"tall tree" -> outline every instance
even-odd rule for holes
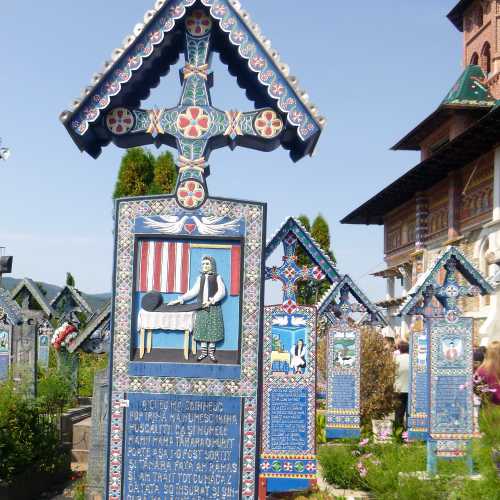
[[[73,276],[70,272],[67,272],[66,275],[66,285],[73,287],[75,286],[75,280]]]
[[[130,196],[139,196],[148,194],[154,179],[154,170],[155,158],[150,152],[146,151],[142,148],[132,148],[127,151],[122,159],[113,196],[115,198]]]
[[[157,194],[172,193],[176,184],[177,178],[177,171],[171,152],[165,152],[156,158],[154,166],[154,172],[153,181],[150,187],[148,194]]]
[[[311,226],[309,218],[304,214],[297,218],[318,243],[323,251],[335,262],[335,258],[333,253],[330,248],[330,233],[328,223],[320,213],[314,220]],[[320,298],[328,289],[330,285],[329,281],[326,279],[320,282],[306,281],[297,281],[297,295],[298,303],[304,305],[312,305],[318,302]],[[311,266],[315,265],[304,250],[299,247],[297,254],[297,262],[299,266]]]
[[[167,152],[161,154],[156,158],[152,153],[141,148],[132,148],[127,151],[122,159],[114,192],[113,198],[148,195],[165,194],[173,192],[177,179],[177,171],[171,153]]]
[[[320,247],[326,252],[335,264],[337,262],[331,248],[330,233],[329,226],[327,222],[323,216],[320,213],[315,219],[312,225],[311,230],[311,234],[315,240],[319,243]]]

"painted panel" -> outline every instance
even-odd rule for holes
[[[328,438],[337,438],[356,437],[360,435],[360,330],[343,321],[339,321],[329,327],[328,336],[327,367],[327,410],[326,433]]]
[[[409,385],[408,408],[408,436],[410,440],[426,440],[428,435],[429,417],[429,397],[427,351],[428,351],[427,340],[427,334],[423,331],[416,331],[410,333],[410,362]]]
[[[471,438],[473,433],[473,405],[472,382],[473,368],[472,345],[472,318],[459,318],[453,324],[442,318],[428,319],[428,326],[430,338],[430,433],[432,440],[458,440]]]
[[[10,360],[10,336],[9,332],[5,329],[0,329],[0,381],[8,379]]]
[[[38,337],[38,346],[37,361],[40,367],[44,368],[48,368],[49,362],[49,334],[39,334]]]
[[[225,499],[240,499],[241,463],[241,422],[242,400],[238,397],[221,397],[157,394],[127,394],[129,405],[125,412],[126,426],[124,460],[124,497],[130,500],[138,500],[146,498],[198,499],[202,498]]]
[[[298,305],[292,314],[287,314],[281,306],[265,306],[264,323],[264,361],[262,453],[260,464],[260,477],[270,479],[267,491],[286,491],[300,488],[305,479],[316,479],[315,416],[316,348],[316,309]]]
[[[241,304],[240,299],[242,252],[241,240],[211,239],[185,239],[165,238],[152,240],[140,238],[137,242],[137,254],[135,273],[132,351],[129,373],[133,375],[208,377],[230,379],[240,377],[239,345],[241,324],[240,317]],[[207,300],[216,300],[213,304],[203,308],[204,297],[200,296],[205,290],[200,289],[202,282],[208,287],[211,275],[214,279],[214,286],[217,290]],[[216,367],[209,356],[199,360],[204,351],[204,342],[214,341],[213,354],[217,362]],[[208,258],[213,269],[208,274],[203,271],[203,264]],[[151,297],[159,299],[157,303],[144,305]],[[183,298],[183,304],[169,306],[172,302]]]
[[[124,488],[129,488],[127,466],[122,451],[128,447],[126,438],[145,416],[129,417],[126,412],[139,401],[157,399],[167,401],[194,401],[199,399],[222,402],[223,414],[233,419],[237,407],[241,407],[241,416],[230,430],[230,439],[235,439],[232,450],[242,450],[238,465],[239,483],[233,479],[234,472],[227,469],[226,498],[254,498],[256,493],[257,431],[260,427],[260,397],[258,389],[260,347],[263,249],[265,229],[265,206],[258,203],[209,198],[200,210],[183,211],[172,196],[118,200],[116,217],[115,278],[113,294],[110,399],[110,440],[108,468],[107,494],[110,499],[125,498]],[[192,328],[185,360],[184,334],[166,328],[152,335],[149,352],[146,331],[144,337],[144,351],[141,359],[139,317],[143,297],[150,291],[156,292],[162,304],[170,302],[191,289],[199,278],[202,258],[208,252],[218,267],[207,298],[213,298],[218,274],[225,290],[222,306],[214,317],[221,319],[224,328],[217,322],[217,332],[224,331],[224,337],[214,341],[217,364],[208,358],[198,362],[194,360],[203,352],[200,340],[196,342],[196,356],[192,351]],[[185,222],[195,214],[205,221],[240,220],[238,235],[227,235],[225,228],[220,234],[190,236],[185,234],[183,224],[173,231],[160,227],[148,234],[139,232],[137,219],[178,217]],[[182,250],[188,245],[188,259],[167,258],[160,267],[155,265],[155,249],[157,258],[160,253],[154,246],[160,242]],[[148,255],[146,261],[153,263],[153,277],[146,275],[146,290],[140,289],[142,246],[143,242],[154,242],[152,257]],[[148,425],[163,425],[164,416],[149,411]],[[227,316],[224,310],[225,301],[235,300],[234,315]],[[232,364],[223,359],[223,350],[232,350],[237,353]],[[170,498],[196,498],[194,490],[182,490],[181,495]],[[197,306],[197,293],[191,298],[186,297],[183,306]],[[177,476],[174,482],[174,493],[187,484]],[[177,441],[170,447],[182,455],[184,447],[181,441]],[[173,276],[168,270],[169,262],[177,263],[169,269],[176,271]],[[233,274],[241,279],[238,287],[234,282]],[[164,356],[154,361],[155,352]],[[186,262],[189,276],[183,275]],[[147,311],[154,316],[162,311]],[[214,494],[224,495],[221,488]],[[194,465],[199,459],[189,459]],[[184,290],[176,287],[184,283]],[[199,325],[197,317],[192,323]],[[153,283],[151,291],[147,283]]]

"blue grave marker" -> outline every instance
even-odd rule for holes
[[[284,253],[282,266],[266,268],[266,278],[282,283],[283,304],[264,307],[264,345],[263,422],[260,470],[259,498],[264,498],[267,492],[280,492],[304,489],[316,481],[316,349],[316,331],[317,311],[316,307],[298,306],[296,294],[298,281],[320,281],[326,278],[331,282],[341,279],[332,262],[301,224],[295,218],[289,218],[269,242],[266,249],[266,259],[282,244]],[[297,264],[297,250],[299,246],[305,250],[315,265],[302,267]]]
[[[418,370],[413,361],[412,376],[415,380],[410,387],[409,406],[411,418],[420,409],[422,416],[428,415],[418,421],[420,434],[427,438],[427,472],[433,476],[437,471],[437,462],[439,458],[450,459],[465,457],[471,474],[473,469],[470,441],[473,435],[473,390],[472,386],[473,362],[472,344],[473,332],[473,320],[462,316],[458,303],[459,298],[491,293],[494,289],[481,274],[456,247],[448,247],[439,255],[434,263],[418,280],[400,309],[399,315],[418,315],[424,318],[424,338],[420,337],[413,341],[411,347],[410,359],[418,358],[418,352],[426,343],[427,353],[424,364],[421,352],[422,367],[427,373],[427,396],[415,387]],[[439,275],[442,270],[446,271],[444,281],[440,282]],[[457,273],[461,274],[467,284],[461,284]]]
[[[324,121],[297,86],[268,43],[237,2],[226,0],[164,0],[157,1],[112,60],[71,110],[63,112],[60,118],[77,146],[95,158],[110,141],[121,148],[150,144],[176,146],[178,174],[175,195],[118,200],[116,208],[115,249],[112,319],[110,417],[110,453],[107,494],[112,500],[124,497],[123,487],[145,493],[143,487],[157,490],[146,471],[129,484],[124,468],[133,458],[134,448],[126,448],[125,436],[137,422],[123,415],[127,407],[159,393],[164,401],[202,396],[221,405],[222,410],[233,416],[236,397],[242,409],[240,431],[230,430],[241,451],[236,465],[242,476],[237,484],[231,471],[225,489],[211,490],[209,498],[254,498],[257,494],[257,464],[261,406],[260,383],[263,288],[263,240],[265,233],[265,204],[209,197],[206,179],[210,172],[207,160],[214,149],[241,146],[268,152],[283,144],[294,161],[312,153],[319,138]],[[220,110],[212,104],[210,92],[214,80],[210,67],[214,51],[220,54],[258,109],[245,112]],[[177,105],[148,110],[138,107],[183,53],[186,62],[180,72],[182,90]],[[304,313],[305,324],[293,326],[293,335],[308,336],[316,315]],[[173,483],[173,496],[165,492],[163,498],[189,498],[193,491],[181,489],[183,477]],[[287,368],[284,363],[279,369],[300,371],[305,369],[292,361]],[[157,452],[168,456],[168,445],[164,444]],[[181,442],[174,449],[183,454]],[[284,334],[283,342],[293,341]],[[311,353],[312,372],[315,358]]]
[[[361,331],[359,323],[355,322],[353,315],[359,313],[365,316],[365,323],[373,325],[385,324],[385,318],[355,284],[349,276],[345,275],[340,282],[334,284],[321,300],[318,309],[319,314],[325,316],[328,322],[327,345],[327,396],[326,437],[332,439],[339,438],[358,437],[360,433],[360,409]]]

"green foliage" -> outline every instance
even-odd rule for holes
[[[395,402],[393,389],[395,377],[395,365],[392,352],[386,348],[382,337],[375,329],[368,327],[362,328],[361,343],[361,381],[360,400],[361,419],[363,427],[370,427],[372,419],[379,419],[383,418],[393,411]]]
[[[57,427],[49,415],[44,415],[40,407],[36,401],[25,397],[18,391],[11,380],[0,385],[0,483],[10,483],[15,476],[27,470],[34,468],[40,471],[50,473],[60,468],[66,458],[60,449]]]
[[[93,393],[93,388],[95,373],[107,367],[108,361],[108,354],[100,355],[89,353],[79,352],[79,358],[80,362],[79,366],[78,383],[78,395],[84,397],[91,397]]]
[[[113,196],[115,198],[130,196],[139,196],[148,194],[149,190],[154,178],[154,156],[150,153],[141,148],[133,148],[128,150],[123,157],[121,163],[117,181]]]
[[[152,153],[141,148],[134,148],[127,150],[122,159],[114,192],[113,198],[169,193],[173,192],[177,177],[177,171],[172,156],[169,152],[164,153],[155,158]]]
[[[177,170],[175,166],[173,158],[170,152],[165,152],[156,158],[154,166],[154,174],[153,181],[148,193],[153,195],[173,192],[177,179]]]
[[[356,468],[357,457],[352,454],[353,449],[349,446],[335,445],[329,445],[320,447],[318,456],[322,469],[324,478],[327,482],[340,488],[349,489],[364,489],[365,485]]]
[[[327,222],[320,213],[314,220],[311,226],[309,218],[305,215],[301,215],[297,218],[305,228],[319,244],[322,250],[335,262],[335,258],[333,253],[330,248],[330,230]],[[306,281],[297,281],[297,299],[299,304],[306,305],[312,305],[316,304],[321,296],[330,288],[330,282],[326,279],[320,282]],[[300,266],[314,266],[315,264],[309,257],[299,244],[298,246],[297,255],[297,264]]]
[[[468,500],[477,499],[500,500],[500,482],[492,460],[491,449],[487,436],[473,442],[473,458],[475,466],[481,476],[479,480],[468,479],[465,460],[439,461],[438,475],[433,478],[425,478],[426,462],[426,443],[413,443],[409,444],[395,443],[380,445],[347,440],[334,445],[321,446],[318,455],[325,479],[330,483],[342,488],[351,489],[362,489],[369,492],[373,498],[384,500]]]
[[[326,435],[326,417],[325,413],[316,412],[316,440],[317,444],[322,444],[327,442]]]
[[[331,248],[330,232],[328,223],[320,213],[315,219],[312,225],[311,230],[311,234],[315,240],[319,243],[320,247],[327,253],[334,263],[336,263],[336,260]]]
[[[72,404],[74,400],[74,394],[70,379],[67,377],[56,368],[49,368],[46,370],[42,370],[39,375],[38,384],[38,398],[40,406],[48,413],[54,414],[62,412],[64,408]]]
[[[85,474],[84,476],[79,479],[78,480],[75,485],[73,489],[73,499],[76,500],[86,500],[87,496],[86,497],[87,483],[87,475]]]
[[[73,276],[70,272],[67,272],[66,275],[66,285],[73,287],[75,287],[75,280]]]
[[[483,439],[491,448],[500,450],[500,406],[490,403],[488,404],[483,404],[480,415],[480,427],[483,434]]]

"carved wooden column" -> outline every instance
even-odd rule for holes
[[[460,180],[458,172],[450,172],[448,176],[449,183],[448,184],[448,241],[452,242],[460,237],[459,224],[460,191]]]
[[[416,219],[415,242],[415,249],[420,250],[424,249],[425,245],[425,239],[427,235],[427,223],[429,212],[428,206],[428,202],[426,194],[422,192],[416,192]]]

